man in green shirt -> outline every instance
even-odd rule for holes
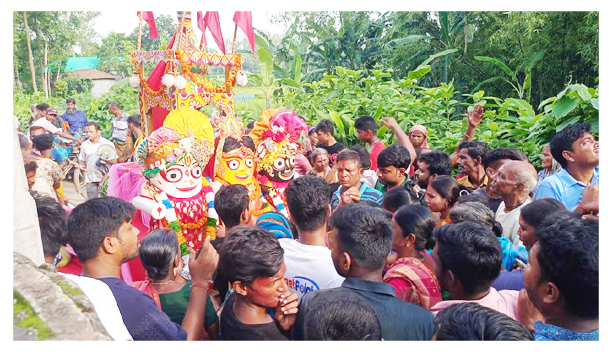
[[[409,181],[409,177],[407,173],[411,160],[408,150],[399,144],[392,144],[380,152],[377,158],[377,163],[378,167],[377,172],[378,180],[374,188],[384,194],[389,190],[396,187],[403,186]]]

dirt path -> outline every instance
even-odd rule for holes
[[[84,196],[86,196],[86,192],[84,188],[81,189],[84,195],[80,195],[76,190],[73,182],[71,181],[64,180],[62,183],[64,191],[64,196],[75,206],[79,205],[87,200]]]

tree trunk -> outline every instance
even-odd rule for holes
[[[46,97],[49,98],[51,94],[50,83],[50,71],[48,61],[48,42],[49,41],[45,40],[45,70],[46,92]]]
[[[14,66],[15,73],[16,79],[16,84],[22,91],[22,86],[19,76],[18,66]]]
[[[33,91],[36,92],[38,91],[35,76],[35,70],[34,65],[31,45],[29,28],[27,22],[27,17],[26,12],[23,12],[24,24],[25,29],[26,33],[26,39],[28,51],[29,59],[29,64],[32,80]]]
[[[41,57],[40,61],[41,75],[42,91],[47,99],[48,97],[46,86],[47,83],[46,80],[44,65],[44,61]]]

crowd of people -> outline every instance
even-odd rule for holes
[[[333,122],[325,119],[308,129],[309,150],[294,165],[298,173],[285,190],[286,217],[276,211],[256,216],[245,185],[224,185],[215,193],[214,201],[219,223],[217,239],[206,238],[199,252],[191,251],[185,264],[174,230],[154,229],[141,239],[133,221],[137,208],[120,198],[100,196],[99,187],[105,174],[99,165],[133,161],[133,150],[144,138],[139,115],[128,116],[115,101],[108,105],[113,115],[111,141],[101,136],[100,125],[75,108],[75,99],[67,99],[67,111],[61,116],[46,104],[39,104],[30,122],[29,135],[19,134],[27,179],[37,207],[45,261],[86,290],[109,336],[116,340],[599,340],[599,143],[586,122],[565,126],[542,149],[542,168],[539,172],[517,148],[495,148],[474,139],[484,111],[480,104],[467,114],[468,127],[452,155],[430,148],[426,126],[415,125],[406,133],[394,118],[375,119],[366,115],[355,120],[356,135],[363,144],[348,148],[335,139]],[[88,200],[72,209],[67,206],[61,187],[63,176],[54,153],[63,138],[80,145],[79,163],[86,175]],[[121,271],[122,264],[139,256],[148,277],[144,281],[126,282]],[[385,126],[396,135],[397,143],[386,146],[377,137],[378,127]],[[116,148],[116,159],[101,161],[97,150],[103,143]]]

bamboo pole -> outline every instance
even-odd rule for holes
[[[232,56],[236,55],[235,54],[236,40],[237,31],[238,27],[237,24],[235,25],[234,36],[232,48]]]
[[[141,50],[142,37],[143,25],[143,15],[141,11],[139,13],[139,23],[138,36],[137,51],[140,52]]]
[[[183,42],[186,35],[183,33],[185,33],[184,29],[185,13],[187,12],[183,11],[182,10],[180,26],[179,39],[178,47],[179,49],[183,47]]]

